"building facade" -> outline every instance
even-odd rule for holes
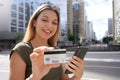
[[[113,27],[114,31],[113,29],[115,41],[119,42],[120,44],[120,0],[113,0],[113,25],[114,29]]]
[[[113,19],[112,18],[108,18],[108,35],[114,36],[113,35],[113,27],[114,29],[113,24]]]
[[[91,44],[92,40],[96,40],[95,31],[94,33],[93,27],[93,23],[91,21],[87,21],[86,32],[86,39],[89,44],[90,42]]]
[[[33,12],[36,7],[37,6],[33,6],[38,4],[34,4],[37,3],[33,0],[34,1],[30,0],[32,1],[28,0],[13,0],[7,1],[9,0],[4,0],[1,2],[3,5],[4,6],[0,7],[0,11],[2,11],[0,14],[0,19],[2,19],[4,20],[1,20],[0,25],[0,32],[25,32],[26,30],[26,26],[27,28],[28,21]]]
[[[68,28],[70,31],[74,36],[78,36],[79,38],[83,40],[86,39],[86,28],[85,30],[86,26],[85,24],[86,24],[85,20],[86,22],[85,18],[86,20],[85,16],[84,1],[82,0],[67,0],[67,24]]]
[[[44,3],[53,4],[49,2],[49,0],[48,1],[40,0],[41,1],[35,0],[4,0],[0,2],[0,20],[1,18],[0,23],[0,47],[4,47],[6,43],[7,44],[9,43],[10,45],[12,41],[14,44],[16,37],[17,37],[21,36],[22,35],[18,33],[23,33],[23,35],[26,30],[28,23],[29,20],[34,11],[40,4]],[[59,9],[56,5],[56,7],[60,13],[60,7]],[[4,33],[4,37],[3,35]]]
[[[23,38],[20,36],[24,36],[23,35],[26,30],[28,23],[28,21],[30,17],[33,13],[33,12],[38,6],[38,2],[37,2],[34,0],[4,0],[0,2],[0,12],[1,10],[0,15],[0,47],[3,48],[11,48],[14,43],[18,42],[18,37],[21,38]]]
[[[73,35],[73,13],[72,4],[72,0],[67,0],[67,27],[70,31]]]

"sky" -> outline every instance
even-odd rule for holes
[[[97,39],[99,40],[103,38],[108,29],[108,18],[112,18],[112,0],[84,0],[85,2],[85,9],[88,21],[91,21],[93,24],[93,30],[95,31]],[[65,0],[42,0],[42,2],[50,1],[51,2],[59,7],[60,7],[60,11],[61,21],[62,24],[61,25],[63,29],[66,27],[67,19],[67,4]]]
[[[105,34],[105,33],[108,29],[108,18],[112,18],[112,0],[85,0],[85,4],[86,14],[88,18],[88,20],[92,22],[93,24],[93,28],[96,34],[98,40],[102,39]]]

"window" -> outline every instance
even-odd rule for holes
[[[19,32],[23,32],[24,31],[23,28],[19,28]]]
[[[27,28],[28,23],[25,23],[25,28]]]
[[[24,12],[23,7],[20,7],[19,5],[19,12],[23,13]]]
[[[17,28],[15,27],[11,27],[11,32],[17,32]]]
[[[12,4],[11,7],[11,9],[16,10],[17,10],[17,5],[16,4]]]
[[[23,25],[23,21],[19,21],[19,27],[23,27],[24,23]]]
[[[11,11],[11,17],[16,18],[17,18],[17,13],[13,11]]]
[[[19,19],[23,20],[23,14],[19,14]]]
[[[23,7],[23,0],[18,0],[20,6],[21,4]]]
[[[17,20],[16,19],[12,19],[11,21],[11,25],[17,26]]]

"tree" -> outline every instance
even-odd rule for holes
[[[74,38],[69,28],[67,30],[67,37],[69,41],[73,41]]]
[[[113,41],[113,39],[114,38],[110,37],[106,36],[108,37],[104,37],[102,41],[104,42],[102,43],[108,44],[110,42],[108,41]]]
[[[74,43],[79,43],[80,38],[77,36],[75,36],[71,33],[69,27],[67,30],[67,36],[68,40],[73,42]]]

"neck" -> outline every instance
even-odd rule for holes
[[[45,39],[35,36],[34,39],[31,40],[31,42],[34,48],[42,46],[49,46],[47,41],[49,40]]]

